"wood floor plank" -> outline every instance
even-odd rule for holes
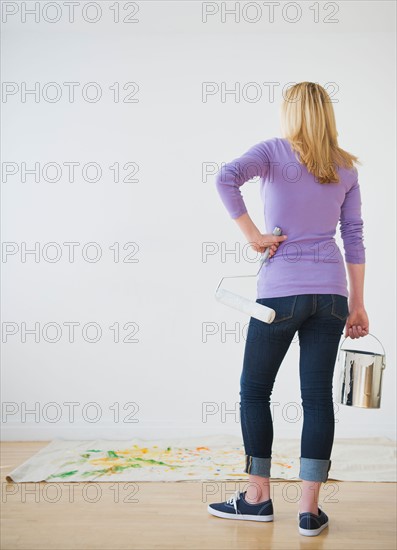
[[[211,516],[206,509],[209,502],[217,502],[229,497],[236,488],[244,489],[246,484],[231,482],[207,482],[71,483],[7,483],[4,476],[50,442],[6,442],[1,445],[2,502],[1,511],[1,550],[53,550],[86,549],[115,550],[133,549],[240,550],[264,549],[281,550],[304,549],[339,550],[396,550],[396,483],[327,482],[322,488],[320,502],[330,519],[329,527],[316,537],[302,537],[298,532],[296,515],[300,493],[300,482],[275,480],[272,484],[272,495],[275,511],[275,522],[261,523],[221,519]]]

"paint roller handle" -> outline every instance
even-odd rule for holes
[[[219,290],[224,279],[229,278],[238,278],[253,277],[253,276],[257,277],[261,269],[269,255],[270,251],[270,246],[268,246],[262,255],[260,261],[260,266],[258,272],[254,275],[240,275],[227,277],[225,276],[221,278],[218,284],[216,289],[215,294],[217,294]],[[273,231],[273,235],[276,236],[281,236],[282,234],[282,230],[281,228],[276,226]]]
[[[270,246],[268,246],[262,255],[261,259],[260,260],[260,267],[258,273],[268,258],[270,253]],[[273,231],[273,235],[276,236],[281,236],[282,234],[282,230],[281,228],[276,226]]]

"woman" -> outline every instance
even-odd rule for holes
[[[318,535],[328,524],[328,516],[317,506],[321,483],[327,481],[334,436],[334,418],[332,384],[335,363],[341,335],[345,326],[345,336],[359,338],[369,334],[369,324],[363,297],[365,258],[360,190],[357,170],[353,163],[359,163],[357,157],[339,148],[332,102],[323,87],[312,82],[302,82],[288,89],[281,107],[283,138],[273,138],[256,144],[240,157],[225,165],[216,176],[216,186],[224,205],[255,251],[262,252],[270,246],[269,260],[260,271],[257,284],[257,302],[273,308],[277,313],[273,323],[268,324],[251,317],[248,329],[240,385],[240,413],[245,452],[245,472],[249,474],[248,489],[242,493],[238,491],[229,501],[209,505],[208,512],[219,517],[265,521],[273,521],[273,505],[270,496],[270,474],[273,433],[270,398],[277,373],[296,331],[299,335],[300,355],[299,372],[304,419],[301,442],[300,471],[302,490],[298,513],[299,533],[309,536]],[[263,235],[250,218],[239,188],[254,176],[260,176],[260,189],[268,232]],[[339,220],[350,286],[348,293],[345,267],[342,255],[334,238]],[[275,226],[282,228],[283,236],[272,236]]]

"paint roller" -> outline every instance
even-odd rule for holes
[[[230,307],[266,323],[272,323],[276,314],[275,310],[264,305],[253,301],[220,287],[223,280],[227,278],[253,277],[258,275],[264,264],[267,260],[270,252],[270,247],[268,247],[262,255],[258,272],[254,275],[242,275],[238,276],[222,277],[215,292],[215,296],[218,301]],[[276,226],[272,235],[278,236],[282,235],[282,229]]]

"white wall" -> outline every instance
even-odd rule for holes
[[[253,2],[250,11],[240,2],[240,23],[231,14],[222,22],[222,11],[235,3],[141,2],[134,23],[113,22],[112,2],[100,2],[102,13],[97,23],[86,22],[95,15],[93,6],[79,5],[72,23],[62,2],[59,22],[49,23],[55,12],[40,2],[39,22],[21,18],[22,3],[4,3],[19,10],[3,23],[3,82],[15,82],[15,94],[3,96],[3,168],[16,166],[17,173],[3,177],[2,241],[11,254],[3,255],[2,436],[5,440],[114,437],[153,437],[227,433],[241,434],[237,415],[246,317],[215,302],[214,291],[221,276],[257,272],[242,253],[223,255],[222,250],[245,246],[245,239],[228,215],[215,191],[213,174],[223,162],[229,161],[260,140],[280,135],[279,110],[282,88],[290,82],[313,80],[325,86],[333,96],[341,146],[359,156],[367,259],[365,293],[371,332],[383,342],[387,356],[381,410],[364,410],[341,406],[337,413],[336,437],[395,436],[395,274],[395,7],[393,2],[334,2],[327,12],[322,2],[317,24],[309,2],[294,3],[301,9],[301,19],[293,24],[294,8],[281,2],[271,23],[262,2],[256,23]],[[287,421],[295,415],[290,403],[300,404],[298,369],[299,344],[295,339],[280,370],[273,395],[276,437],[299,437],[302,421]],[[57,163],[63,168],[60,181],[50,182],[47,177],[20,179],[22,165]],[[259,227],[265,228],[257,184],[249,182],[242,191],[250,213]],[[202,101],[203,81],[231,88],[238,82],[243,92],[238,98],[218,92]],[[114,183],[111,166],[120,162],[122,177],[131,172],[122,168],[128,161],[139,166],[135,182]],[[134,88],[122,89],[126,82],[139,84],[138,102],[115,102],[110,87],[118,81],[122,99]],[[91,161],[100,164],[103,174],[97,183],[83,180],[81,167]],[[102,87],[102,98],[94,104],[84,99],[80,90],[91,81]],[[103,332],[96,344],[86,341],[95,333],[89,328],[84,339],[82,326],[95,322]],[[36,103],[30,94],[24,102],[21,87],[32,88],[37,81],[41,94]],[[44,88],[49,82],[57,82],[63,95],[56,103],[48,101],[56,88]],[[82,249],[93,241],[103,254],[97,262],[88,262],[94,248]],[[23,245],[31,249],[37,241],[40,251],[38,259],[21,254]],[[369,337],[354,343],[378,352],[379,344]],[[69,181],[65,162],[79,162],[74,181]],[[77,82],[75,102],[68,102],[66,82]],[[221,322],[229,330],[237,324],[241,336],[222,337]],[[213,322],[217,332],[203,341],[203,324]],[[203,423],[202,403],[213,403],[213,414]],[[67,242],[77,242],[75,262],[69,262]],[[75,341],[70,343],[66,323],[77,322]],[[62,257],[56,262],[48,261],[56,249],[45,244],[56,242]],[[22,332],[39,324],[38,341]],[[243,291],[255,296],[255,278],[250,279]],[[213,242],[215,253],[204,259],[203,248]],[[76,402],[75,418],[69,418],[68,402]],[[50,344],[56,330],[47,323],[59,325],[59,341]],[[119,243],[121,262],[114,261],[114,243]],[[120,2],[121,19],[133,9]],[[120,343],[114,338],[116,323],[120,328]],[[216,11],[203,22],[203,10]],[[122,262],[128,253],[138,262]],[[35,408],[37,415],[25,415],[25,409]],[[275,83],[272,99],[267,83]],[[235,414],[222,415],[226,409],[235,409]],[[138,342],[122,342],[132,335]],[[335,22],[324,23],[327,14]],[[253,101],[255,88],[261,94]]]

